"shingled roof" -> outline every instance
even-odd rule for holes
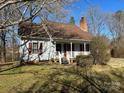
[[[92,36],[88,31],[86,32],[87,31],[82,31],[80,28],[75,25],[62,23],[48,21],[47,23],[47,27],[49,32],[52,36],[53,39],[80,39],[87,40],[91,40]],[[19,35],[23,37],[24,36],[30,35],[31,37],[40,38],[38,37],[43,38],[49,38],[49,37],[46,31],[44,30],[42,25],[32,24],[28,22],[23,22],[19,24]]]

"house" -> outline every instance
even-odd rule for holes
[[[23,22],[19,24],[19,34],[21,38],[20,43],[21,44],[20,51],[21,59],[23,59],[25,61],[40,61],[54,59],[58,59],[60,63],[60,64],[65,60],[69,63],[73,61],[74,57],[75,59],[77,55],[89,55],[90,53],[89,44],[91,40],[92,36],[88,31],[88,27],[87,25],[86,18],[84,17],[82,17],[80,21],[80,27],[77,27],[76,25],[61,23],[48,21],[47,24],[47,31],[43,29],[45,29],[43,26],[43,25],[32,24],[27,22],[28,23]]]

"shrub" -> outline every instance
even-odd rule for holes
[[[122,46],[118,46],[114,47],[111,51],[111,56],[115,58],[124,58],[124,47]],[[123,43],[122,42],[122,44],[123,44]]]
[[[91,42],[91,47],[90,45],[91,51],[91,55],[92,55],[94,60],[94,64],[106,64],[110,59],[109,44],[108,46],[107,39],[104,37],[94,37]]]
[[[91,55],[79,55],[77,56],[76,57],[76,61],[78,66],[83,66],[81,67],[87,66],[91,66],[93,63],[93,59]]]

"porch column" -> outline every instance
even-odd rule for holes
[[[62,59],[60,52],[59,53],[59,63],[62,64],[62,62],[61,57]]]
[[[63,44],[61,42],[61,50],[60,48],[61,52],[61,54],[59,51],[59,63],[62,64],[62,54]]]
[[[55,61],[56,53],[56,42],[54,40],[54,50],[55,48],[54,53],[54,59]]]
[[[84,54],[85,56],[86,48],[86,42],[84,42]]]
[[[70,44],[71,49],[70,47],[71,51],[71,58],[70,62],[72,63],[72,41]],[[69,64],[70,64],[70,63],[69,62]]]

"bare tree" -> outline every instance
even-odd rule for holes
[[[109,29],[109,31],[110,31],[112,35],[110,36],[112,36],[112,40],[111,45],[112,49],[111,53],[113,57],[124,57],[123,53],[124,51],[123,42],[124,44],[124,12],[120,10],[118,11],[117,12],[113,14],[109,14],[108,17],[107,21],[108,25],[107,25]]]
[[[106,35],[105,28],[106,30],[106,22],[105,24],[106,17],[105,13],[101,12],[102,10],[98,7],[94,6],[90,6],[87,10],[86,17],[87,15],[88,22],[89,30],[92,34],[96,36],[97,35],[102,35],[100,34],[104,35],[102,34]]]
[[[44,15],[48,15],[47,17],[52,15],[55,16],[59,16],[61,12],[61,16],[62,15],[64,11],[65,12],[64,6],[69,4],[74,0],[3,0],[1,1],[0,2],[0,10],[2,14],[3,14],[4,9],[6,9],[6,17],[5,19],[3,15],[2,15],[1,19],[0,30],[1,36],[4,36],[3,42],[4,42],[2,46],[3,48],[4,46],[3,54],[4,52],[4,57],[5,55],[5,33],[4,35],[6,28],[12,27],[10,26],[16,25],[23,21],[23,22],[27,21],[32,20],[32,21],[39,16],[43,20],[39,21],[42,22],[46,16]],[[29,16],[29,12],[31,8],[31,13]],[[3,57],[1,57],[5,59],[7,58]],[[5,62],[5,60],[2,61]]]
[[[108,27],[110,31],[112,34],[113,40],[114,42],[118,40],[118,41],[123,39],[124,35],[124,12],[120,10],[118,11],[114,14],[109,14],[108,17],[107,24],[108,22]]]
[[[1,32],[1,49],[2,47],[1,56],[1,60],[2,62],[6,62],[6,37],[7,27],[6,29],[2,29]],[[2,24],[6,24],[7,14],[7,8],[4,8],[0,17],[0,20]]]
[[[89,24],[88,22],[89,26],[89,30],[93,35],[94,36],[91,41],[90,47],[91,51],[91,55],[92,55],[94,60],[94,64],[106,64],[106,62],[108,62],[110,58],[109,46],[109,42],[108,35],[109,31],[107,31],[106,21],[107,15],[106,17],[106,13],[102,12],[102,11],[99,7],[93,6],[92,6],[88,8],[87,13],[87,17]]]

